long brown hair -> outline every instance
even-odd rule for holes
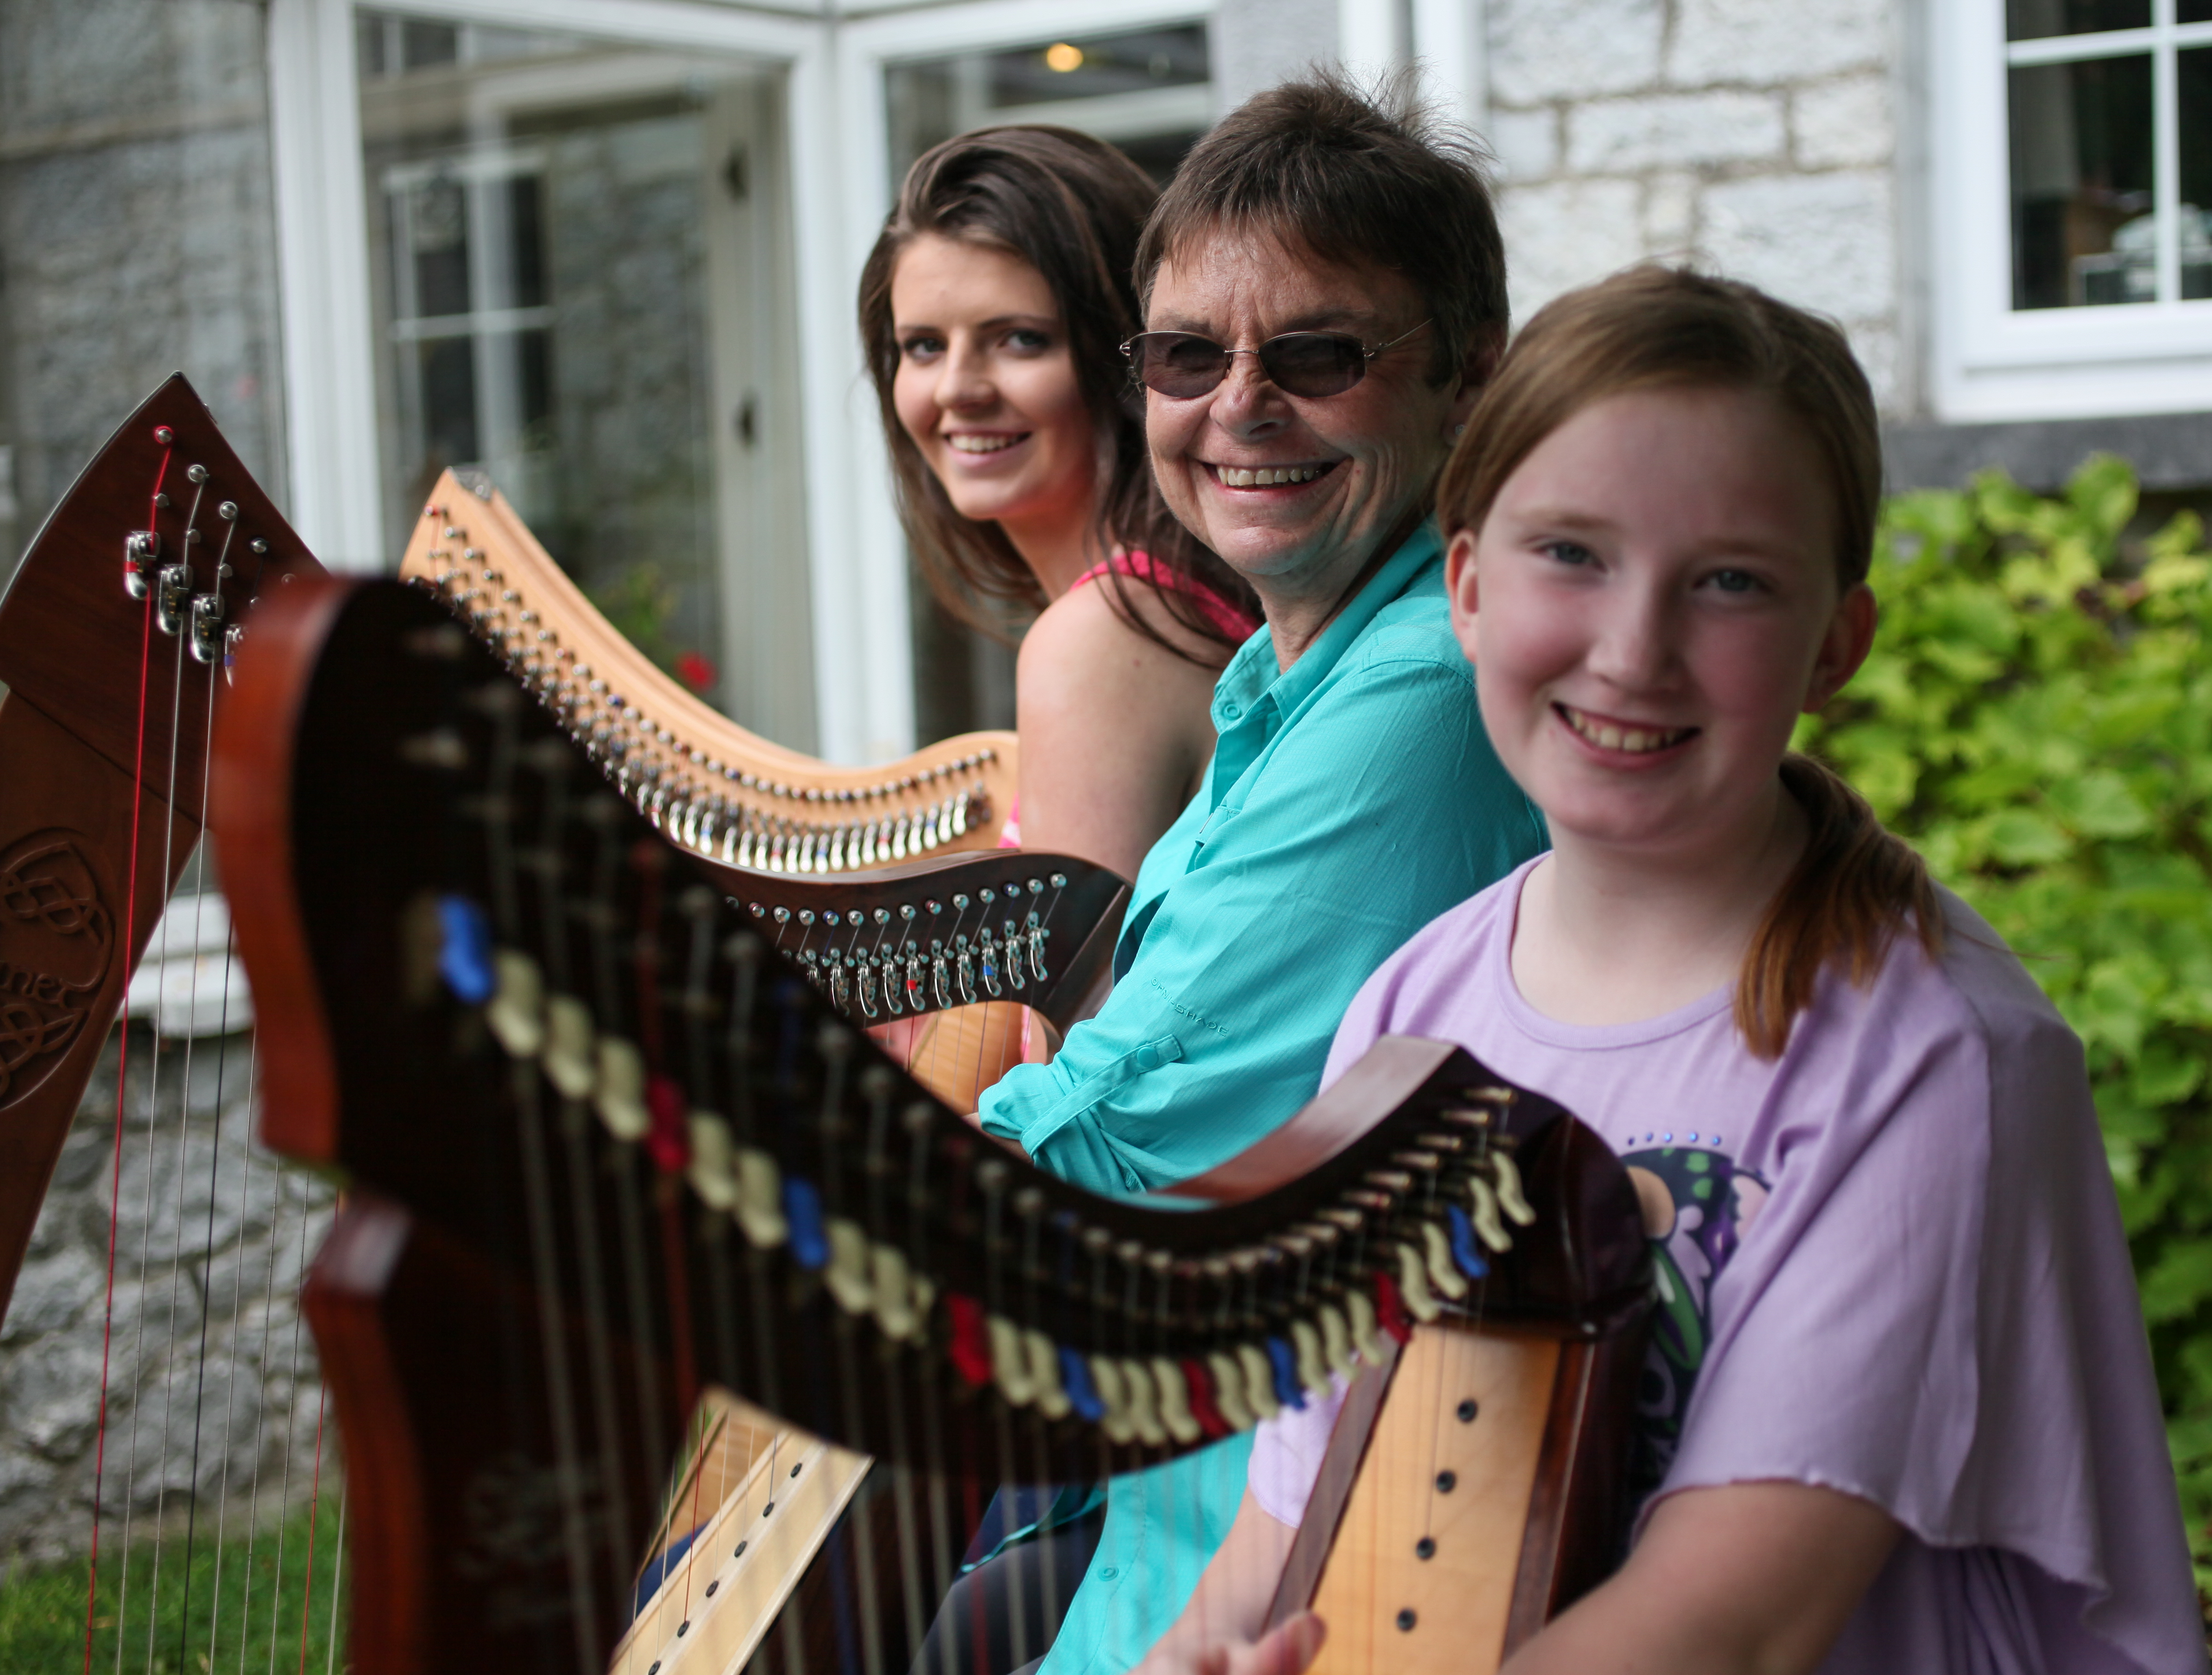
[[[1509,351],[1439,480],[1439,513],[1448,535],[1480,527],[1507,480],[1542,440],[1584,409],[1614,396],[1666,387],[1751,390],[1767,396],[1796,421],[1816,452],[1832,510],[1838,594],[1863,583],[1869,568],[1881,489],[1880,432],[1871,391],[1842,331],[1832,322],[1782,302],[1747,284],[1649,265],[1560,297],[1533,317]],[[1872,982],[1899,932],[1909,926],[1931,959],[1942,952],[1942,909],[1921,856],[1881,825],[1869,804],[1831,768],[1793,751],[1780,763],[1782,783],[1807,814],[1810,831],[1802,854],[1765,909],[1746,951],[1735,995],[1735,1019],[1746,1044],[1761,1059],[1779,1057],[1823,970],[1834,964],[1862,987]]]
[[[1227,650],[1234,643],[1175,578],[1188,578],[1258,620],[1258,603],[1249,585],[1169,514],[1152,478],[1141,420],[1118,346],[1142,328],[1131,275],[1138,237],[1158,194],[1151,178],[1116,148],[1070,130],[1035,124],[979,129],[941,143],[915,161],[864,268],[858,294],[860,331],[889,446],[900,513],[917,561],[934,596],[961,620],[1004,639],[1011,619],[1048,603],[1036,576],[998,525],[962,517],[896,415],[893,388],[900,359],[890,300],[898,258],[913,240],[927,233],[1005,251],[1026,261],[1042,276],[1055,299],[1096,440],[1099,558],[1115,543],[1147,552],[1162,579],[1113,573],[1108,592],[1118,614],[1141,634],[1191,662],[1190,640]],[[1131,605],[1127,587],[1147,589],[1166,616],[1186,632],[1180,644]]]

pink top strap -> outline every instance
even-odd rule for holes
[[[1070,591],[1111,571],[1182,593],[1193,600],[1209,622],[1232,641],[1241,642],[1263,626],[1261,620],[1194,578],[1155,562],[1147,553],[1138,550],[1118,553],[1078,576]]]

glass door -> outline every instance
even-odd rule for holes
[[[737,55],[641,46],[562,33],[361,11],[357,45],[386,527],[407,530],[433,481],[449,467],[482,474],[504,493],[545,546],[623,632],[669,672],[746,725],[793,748],[813,750],[816,735],[804,520],[799,493],[788,238],[783,224],[779,76]]]

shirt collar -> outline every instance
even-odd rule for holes
[[[1400,596],[1438,555],[1443,544],[1437,524],[1430,518],[1416,528],[1287,671],[1279,671],[1271,630],[1255,634],[1231,659],[1218,682],[1211,713],[1218,733],[1225,733],[1266,702],[1279,714],[1290,714],[1320,684],[1383,607]]]

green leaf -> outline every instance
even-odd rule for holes
[[[2064,832],[2052,822],[2031,808],[2008,808],[1991,818],[1986,833],[1990,853],[2006,866],[2022,867],[2058,861],[2071,853],[2072,843]]]
[[[2161,1039],[2150,1041],[2135,1066],[2128,1090],[2134,1100],[2144,1107],[2168,1106],[2190,1096],[2203,1083],[2206,1060],[2196,1053],[2185,1051],[2171,1041]]]
[[[2141,1284],[2145,1319],[2154,1325],[2191,1314],[2212,1293],[2212,1239],[2193,1239],[2169,1243]]]

